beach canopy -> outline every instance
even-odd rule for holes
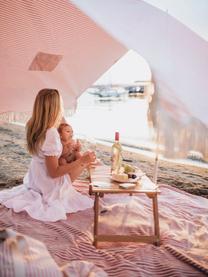
[[[208,2],[204,0],[144,1],[136,0],[114,1],[108,0],[104,1],[66,0],[61,1],[51,0],[26,1],[20,0],[1,1],[0,18],[0,56],[1,66],[0,73],[1,77],[0,90],[1,95],[0,112],[13,111],[27,111],[31,109],[34,98],[38,90],[44,87],[54,87],[59,89],[64,98],[65,107],[74,107],[79,96],[90,86],[112,65],[130,49],[134,50],[148,62],[151,70],[157,96],[157,107],[161,112],[162,118],[168,113],[168,121],[164,125],[180,123],[180,129],[184,127],[205,130],[205,138],[207,133],[208,121],[207,111],[208,107],[208,80],[207,76],[208,64]],[[206,141],[202,148],[207,149]]]
[[[0,14],[0,74],[1,78],[0,87],[1,98],[0,105],[0,112],[13,111],[26,111],[31,110],[34,99],[38,91],[45,87],[56,88],[60,91],[64,98],[65,107],[73,107],[76,103],[77,98],[103,73],[118,59],[127,51],[126,47],[112,37],[85,14],[69,1],[45,0],[29,1],[19,0],[9,0],[7,1],[1,1]]]

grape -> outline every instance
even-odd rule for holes
[[[135,179],[137,178],[137,175],[132,173],[128,173],[128,178]]]

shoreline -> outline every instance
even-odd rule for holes
[[[25,145],[25,127],[17,124],[1,123],[0,126],[0,134],[1,138],[0,145],[0,190],[6,188],[12,187],[22,183],[23,178],[30,164],[31,157],[27,152]],[[208,198],[208,168],[200,167],[194,165],[182,164],[164,159],[160,159],[158,171],[158,184],[167,184],[178,188],[190,193]],[[131,160],[134,165],[139,167],[146,173],[148,177],[152,178],[154,166],[154,157],[145,155],[141,150],[136,153],[134,149],[130,149],[123,146],[123,155],[124,159]],[[110,164],[110,157],[111,145],[102,144],[97,140],[96,147],[96,155],[105,164]],[[90,144],[89,142],[84,146],[90,148]]]
[[[127,140],[122,142],[122,148],[127,150],[128,151],[132,151],[136,153],[141,154],[145,156],[155,158],[155,150],[156,146],[157,145],[153,146],[154,143],[151,143],[151,147],[149,143],[145,144],[136,144]],[[190,155],[186,158],[181,159],[177,158],[178,159],[172,159],[164,157],[162,154],[159,154],[159,159],[178,164],[190,165],[191,166],[196,166],[208,169],[208,163],[204,160],[198,155]],[[98,138],[94,138],[94,141],[104,145],[111,146],[114,142],[113,140],[107,139]],[[16,122],[11,122],[7,124],[9,124],[18,126],[25,127],[25,124],[20,122],[14,121]],[[82,140],[82,134],[81,137],[78,133],[78,139]]]
[[[187,165],[199,167],[208,169],[208,163],[196,157],[191,158],[177,159],[170,159],[165,157],[160,154],[159,156],[159,160],[161,160],[169,162],[175,164]],[[153,159],[155,159],[155,154],[154,149],[149,148],[141,146],[136,146],[132,144],[126,143],[122,143],[122,148],[127,151],[133,152],[144,155],[145,156],[150,157]],[[97,139],[96,141],[101,144],[106,145],[110,147],[115,142],[113,141],[102,139]]]

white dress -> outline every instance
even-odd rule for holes
[[[93,200],[87,196],[77,192],[73,186],[70,178],[68,174],[56,178],[52,178],[48,175],[45,163],[45,156],[55,156],[60,157],[62,150],[62,146],[58,132],[54,127],[47,130],[45,140],[40,150],[38,155],[32,157],[30,167],[25,177],[22,185],[13,188],[9,190],[4,190],[0,192],[0,203],[8,208],[12,208],[16,212],[25,211],[33,218],[44,221],[54,221],[66,219],[66,213],[72,213],[89,208],[93,207]]]

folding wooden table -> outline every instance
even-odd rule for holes
[[[159,227],[158,204],[157,197],[159,190],[157,186],[145,175],[141,178],[135,188],[128,189],[124,189],[119,187],[119,183],[111,180],[110,167],[101,165],[90,169],[90,179],[89,194],[95,196],[94,201],[94,241],[93,243],[96,248],[99,242],[107,242],[138,242],[153,243],[158,246],[160,245],[160,232]],[[103,197],[105,193],[106,194],[117,194],[119,193],[136,194],[145,193],[148,197],[152,199],[153,214],[154,222],[154,235],[112,235],[100,234],[98,233],[99,217],[99,197]],[[105,184],[109,184],[109,186],[102,186],[103,182]]]

